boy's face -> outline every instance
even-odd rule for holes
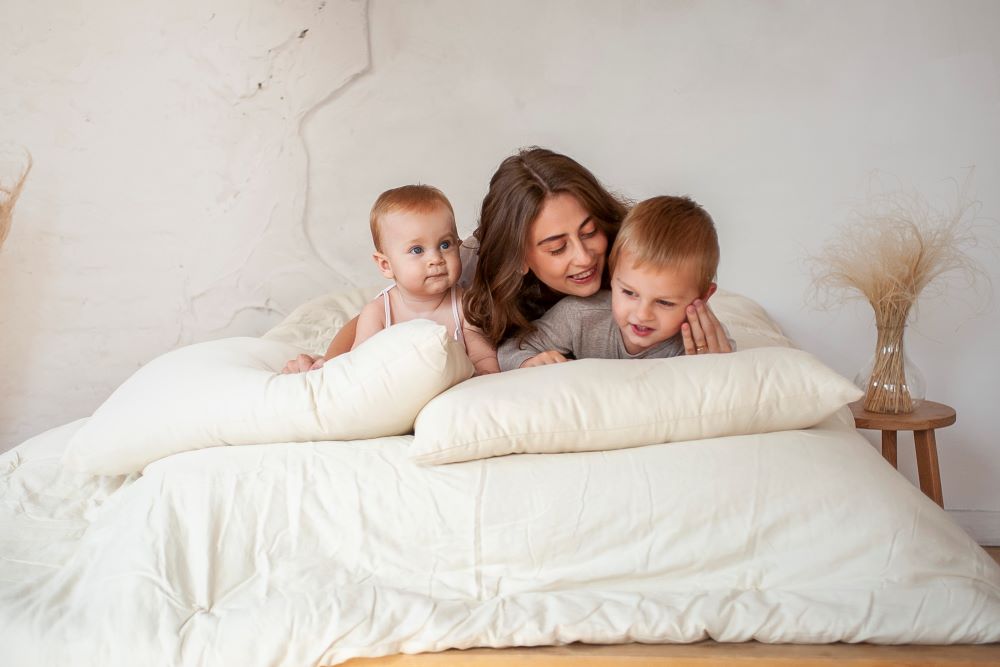
[[[440,206],[428,212],[394,211],[387,214],[379,221],[382,251],[374,253],[373,258],[384,276],[395,281],[398,287],[412,297],[427,298],[439,295],[450,289],[458,280],[462,270],[457,233],[453,219],[446,207]]]
[[[612,311],[615,321],[621,332],[625,347],[629,354],[637,354],[676,335],[686,320],[686,307],[698,298],[707,300],[717,287],[712,283],[706,293],[700,293],[698,277],[692,267],[686,264],[666,269],[645,265],[640,268],[635,267],[631,256],[627,253],[622,253],[618,260],[612,279]]]

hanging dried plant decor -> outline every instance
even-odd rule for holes
[[[823,306],[842,305],[846,299],[864,297],[873,308],[877,333],[875,355],[858,381],[865,391],[864,408],[872,412],[898,414],[912,412],[922,395],[922,377],[916,378],[905,353],[904,333],[918,299],[929,287],[945,289],[948,282],[957,281],[968,287],[989,286],[989,278],[969,251],[981,244],[984,227],[977,224],[978,203],[967,197],[970,175],[963,187],[959,186],[955,206],[945,211],[935,209],[918,193],[910,192],[870,195],[866,207],[857,213],[854,220],[842,228],[810,262],[813,270],[813,286]]]
[[[27,154],[27,165],[19,169],[9,185],[0,179],[0,247],[2,247],[9,233],[12,223],[13,211],[32,166],[31,154]]]

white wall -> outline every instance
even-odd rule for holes
[[[720,284],[758,299],[798,343],[850,377],[870,354],[875,330],[865,304],[822,313],[809,305],[805,256],[817,250],[865,193],[873,169],[946,203],[954,188],[946,179],[975,164],[974,186],[985,216],[1000,219],[1000,3],[984,2],[465,2],[236,1],[46,3],[7,0],[0,35],[0,140],[27,146],[36,160],[0,259],[0,450],[45,429],[88,414],[127,376],[152,356],[184,343],[222,336],[260,333],[304,299],[342,286],[379,282],[368,258],[367,210],[378,191],[405,182],[433,182],[451,195],[463,232],[471,231],[492,170],[516,147],[536,143],[569,153],[611,186],[636,199],[662,193],[690,193],[707,207],[719,225],[723,249]],[[995,415],[1000,392],[1000,356],[993,341],[1000,326],[995,297],[979,314],[954,295],[951,300],[927,300],[907,335],[911,354],[927,375],[929,397],[955,405],[960,419],[938,436],[946,505],[951,508],[1000,511],[1000,456]],[[901,470],[915,480],[912,451],[901,436]],[[997,254],[979,253],[999,289]]]

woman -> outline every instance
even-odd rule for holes
[[[504,160],[491,178],[489,191],[483,201],[479,226],[463,249],[464,315],[471,324],[480,328],[494,346],[505,339],[532,331],[534,321],[565,295],[590,296],[609,284],[605,259],[628,208],[626,202],[607,191],[589,170],[567,156],[542,148],[531,146]],[[697,309],[697,317],[689,318],[694,347],[702,353],[731,352],[731,348],[723,328],[707,305]],[[344,326],[329,345],[327,358],[351,350],[356,327],[356,318]],[[285,372],[308,370],[317,358],[302,354],[285,365]]]

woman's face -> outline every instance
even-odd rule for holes
[[[557,193],[546,198],[539,214],[530,226],[525,251],[525,270],[530,270],[543,283],[553,290],[563,294],[585,297],[595,294],[600,288],[605,264],[608,239],[595,220],[573,195],[566,193]]]

